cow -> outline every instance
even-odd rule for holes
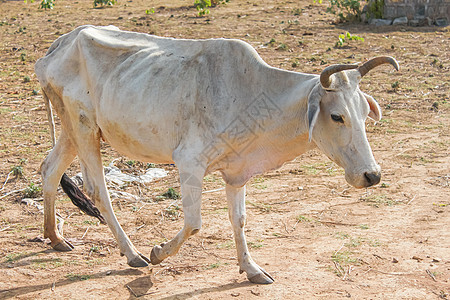
[[[76,155],[79,157],[84,183],[84,197],[92,199],[117,241],[121,254],[126,256],[128,266],[141,267],[156,264],[177,253],[184,242],[201,228],[201,194],[203,177],[208,173],[219,171],[225,181],[229,215],[235,239],[240,273],[245,272],[250,282],[262,284],[272,283],[274,279],[251,258],[244,233],[246,220],[245,205],[245,185],[252,176],[276,169],[307,151],[317,147],[345,170],[345,180],[356,188],[368,187],[379,183],[381,174],[366,137],[365,122],[367,117],[377,121],[381,119],[381,109],[377,102],[359,89],[359,81],[368,71],[382,64],[390,64],[398,70],[399,66],[394,58],[385,56],[373,58],[361,65],[351,64],[332,65],[325,68],[320,75],[287,71],[267,65],[249,44],[235,39],[217,39],[199,40],[164,38],[141,33],[122,31],[113,26],[97,27],[88,25],[79,27],[57,39],[51,46],[44,57],[36,62],[35,69],[47,108],[54,147],[42,163],[41,170],[45,208],[44,221],[44,236],[51,240],[51,246],[57,251],[70,251],[73,247],[57,229],[55,218],[55,198],[58,184],[67,185],[71,182],[64,173]],[[99,144],[103,139],[122,154],[134,159],[146,162],[176,164],[180,176],[184,226],[172,240],[153,247],[149,259],[138,252],[116,219],[105,183]],[[61,133],[55,143],[52,107],[61,120]]]

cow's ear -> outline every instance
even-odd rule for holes
[[[307,114],[308,127],[309,137],[309,142],[311,142],[313,129],[318,117],[320,110],[320,102],[324,91],[320,84],[317,84],[311,91],[308,97]]]
[[[375,99],[372,96],[365,94],[364,95],[369,105],[370,109],[368,116],[375,121],[380,121],[382,117],[381,109],[379,105]]]

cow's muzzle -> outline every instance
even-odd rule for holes
[[[379,183],[381,179],[381,172],[379,171],[375,171],[371,172],[366,172],[364,173],[364,177],[366,181],[365,187],[369,187],[375,185]]]

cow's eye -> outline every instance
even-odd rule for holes
[[[333,121],[341,123],[344,123],[344,121],[341,115],[331,114],[331,117]]]

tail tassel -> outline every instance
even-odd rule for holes
[[[68,176],[64,173],[61,179],[60,183],[64,192],[68,195],[74,205],[75,205],[82,211],[88,215],[95,217],[103,224],[107,224],[105,220],[98,209],[96,208],[94,204],[78,187]]]

